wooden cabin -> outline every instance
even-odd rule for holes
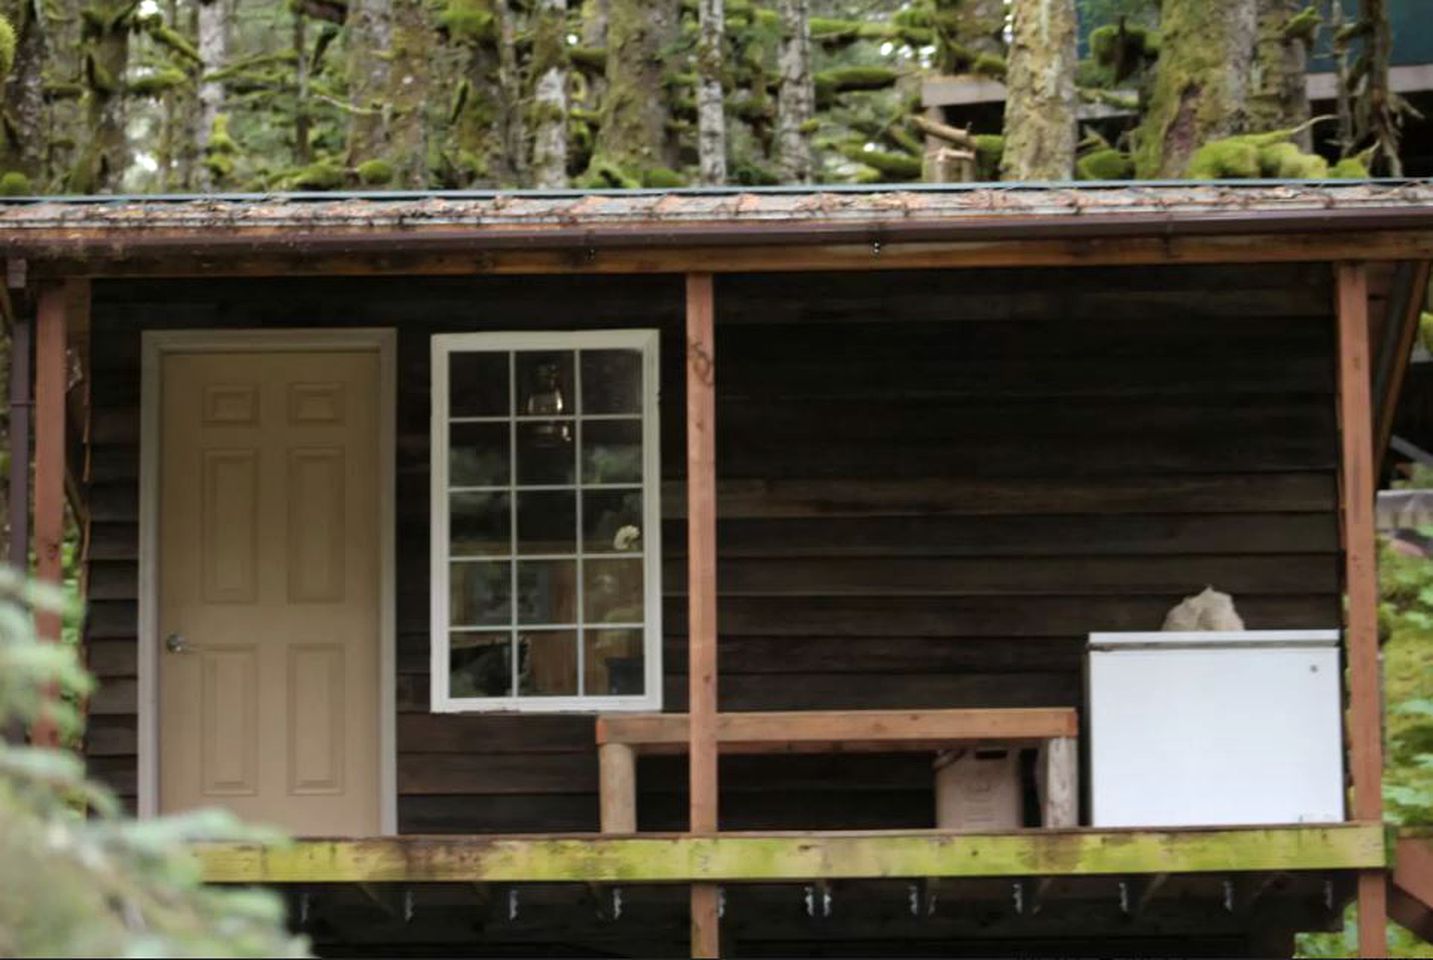
[[[1415,927],[1433,915],[1433,858],[1417,838],[1384,843],[1372,496],[1433,247],[1433,185],[1409,182],[501,194],[25,199],[0,204],[0,234],[16,348],[15,411],[34,403],[33,520],[25,515],[26,457],[13,458],[19,558],[31,533],[41,576],[56,579],[67,511],[79,529],[88,605],[83,653],[99,680],[83,748],[92,771],[147,816],[216,803],[300,836],[290,847],[218,842],[198,846],[209,881],[278,886],[320,951],[337,955],[1287,955],[1296,931],[1336,928],[1356,900],[1366,955],[1379,954],[1385,910]],[[1088,793],[1100,740],[1085,682],[1092,633],[1158,631],[1171,607],[1210,584],[1230,593],[1248,631],[1338,631],[1331,725],[1302,735],[1335,759],[1335,805],[1312,821],[1096,826]],[[1215,762],[1238,744],[1210,739],[1180,753]],[[1209,796],[1239,797],[1239,781],[1207,783]]]

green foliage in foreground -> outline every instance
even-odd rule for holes
[[[73,752],[0,743],[0,956],[226,957],[307,955],[307,941],[287,934],[282,902],[270,892],[202,886],[198,863],[184,845],[194,839],[242,839],[276,841],[282,838],[243,827],[228,814],[212,810],[139,822],[126,816],[113,793],[87,779],[81,761]],[[75,613],[62,591],[26,583],[8,569],[0,566],[0,726],[32,723],[42,710],[69,741],[81,725],[80,699],[93,688],[70,643],[38,643],[31,618],[35,609]],[[42,690],[58,689],[60,699],[44,705]]]
[[[1433,824],[1433,559],[1402,554],[1385,543],[1380,548],[1379,571],[1381,601],[1379,615],[1383,650],[1387,740],[1384,781],[1385,818],[1396,824]],[[1302,935],[1299,944],[1301,957],[1352,957],[1357,955],[1357,928],[1350,908],[1342,933]],[[1427,957],[1433,954],[1433,947],[1394,924],[1389,925],[1389,955],[1396,957]],[[1433,489],[1433,471],[1419,467],[1403,488]],[[1422,529],[1420,533],[1433,536],[1433,529]]]

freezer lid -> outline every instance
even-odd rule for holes
[[[1313,630],[1188,631],[1100,632],[1089,633],[1087,649],[1092,652],[1111,652],[1156,649],[1301,649],[1338,647],[1341,632],[1337,629]]]

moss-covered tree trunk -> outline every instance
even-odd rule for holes
[[[677,37],[680,7],[678,0],[609,0],[606,67],[606,90],[601,109],[600,124],[587,177],[592,184],[617,183],[628,185],[668,185],[675,180],[676,145],[668,124],[669,113],[664,82],[664,55]]]
[[[1194,152],[1205,143],[1245,131],[1247,122],[1247,95],[1256,38],[1257,0],[1164,0],[1161,21],[1162,42],[1158,66],[1148,108],[1136,134],[1136,177],[1142,179],[1184,177]]]
[[[132,0],[97,0],[93,4],[81,8],[80,76],[84,91],[81,139],[66,182],[66,189],[73,193],[97,193],[109,191],[118,184],[130,161],[126,133],[125,86],[129,55],[129,42],[136,6]]]
[[[567,186],[568,150],[568,78],[569,66],[566,38],[567,0],[539,0],[533,32],[532,54],[529,65],[534,130],[532,173],[533,186],[540,188],[561,188]]]
[[[44,189],[47,142],[47,114],[43,82],[45,69],[49,66],[46,24],[33,0],[7,0],[0,4],[0,14],[9,21],[15,37],[12,66],[3,84],[3,92],[0,96],[0,109],[3,113],[3,127],[0,131],[0,176],[6,177],[0,188],[13,193],[38,192]]]
[[[291,43],[295,58],[295,99],[293,113],[294,136],[293,143],[293,159],[296,166],[305,166],[312,162],[311,138],[310,91],[310,68],[307,37],[307,18],[302,9],[293,9],[292,14]]]
[[[448,187],[496,186],[513,183],[502,135],[504,108],[498,85],[497,29],[491,1],[483,0],[472,8],[451,3],[449,10],[476,10],[477,16],[447,19],[444,42],[435,52],[438,84],[448,88],[441,100],[448,105],[442,121],[441,182]]]
[[[781,39],[778,56],[779,81],[776,125],[777,167],[783,183],[807,183],[812,180],[813,164],[807,129],[815,114],[815,93],[809,21],[809,0],[779,0]]]
[[[1257,132],[1297,128],[1310,120],[1310,105],[1307,93],[1308,46],[1315,21],[1301,14],[1306,8],[1304,0],[1258,0],[1258,33],[1248,97],[1248,128]],[[1312,132],[1303,129],[1294,140],[1304,152],[1312,150]]]
[[[519,63],[517,18],[509,0],[493,0],[498,46],[497,75],[500,107],[500,131],[508,174],[504,182],[505,186],[525,187],[530,185],[527,149],[527,128]]]
[[[428,134],[427,109],[430,93],[430,49],[433,33],[424,0],[391,0],[392,28],[387,83],[387,121],[380,165],[371,163],[358,170],[360,180],[370,186],[390,185],[406,189],[422,189],[428,187]]]
[[[1016,0],[1013,9],[1013,39],[1008,61],[1007,90],[1004,125],[1004,150],[1001,165],[1002,180],[1066,180],[1072,177],[1076,145],[1076,95],[1075,80],[1077,23],[1074,0]]]
[[[1374,172],[1400,178],[1403,174],[1400,153],[1400,121],[1401,103],[1391,89],[1389,78],[1393,42],[1387,0],[1361,0],[1360,13],[1365,39],[1365,56],[1367,63],[1367,75],[1362,95],[1355,101],[1356,138],[1361,141],[1371,140],[1377,147]]]
[[[347,166],[353,170],[366,161],[385,161],[387,100],[393,21],[392,0],[349,0],[346,24],[348,101],[349,113],[347,148]]]
[[[706,185],[722,185],[727,179],[726,137],[722,79],[724,58],[723,53],[725,27],[724,0],[699,0],[699,41],[697,47],[697,78],[698,146],[700,181]]]
[[[197,0],[196,27],[197,46],[204,73],[208,75],[220,70],[228,63],[231,15],[229,0]],[[197,132],[199,139],[199,152],[203,154],[210,151],[216,118],[223,112],[224,88],[222,81],[206,78],[199,84],[198,93]],[[201,189],[211,190],[221,185],[215,168],[204,165],[199,177]]]

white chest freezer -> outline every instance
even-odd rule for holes
[[[1338,630],[1099,633],[1090,634],[1086,668],[1091,818],[1094,827],[1146,827],[1336,822],[1344,818],[1344,791]]]

